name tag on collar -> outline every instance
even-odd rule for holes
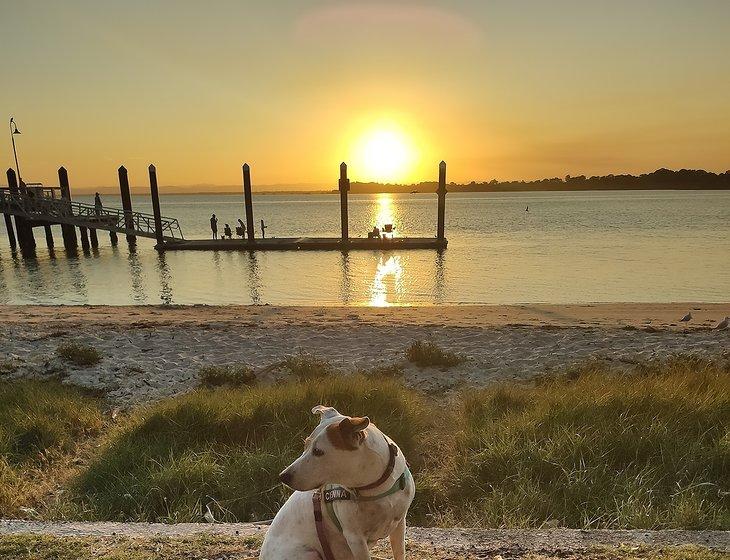
[[[324,491],[323,494],[323,498],[325,503],[330,503],[335,501],[346,500],[350,500],[351,498],[350,492],[343,488],[339,487],[335,487]]]

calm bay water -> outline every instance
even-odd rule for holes
[[[392,305],[618,302],[730,301],[730,192],[682,191],[611,192],[581,193],[448,194],[446,230],[450,245],[446,251],[299,252],[249,253],[227,252],[172,252],[158,255],[151,240],[139,239],[136,251],[130,252],[122,236],[118,247],[111,248],[107,232],[99,232],[100,248],[87,254],[67,255],[62,246],[60,228],[54,227],[56,251],[46,249],[42,228],[34,230],[38,247],[36,259],[24,259],[9,250],[4,225],[0,234],[0,303],[81,304],[228,304],[232,303]],[[333,195],[255,195],[254,208],[256,225],[262,217],[268,225],[267,236],[339,236],[339,198]],[[350,196],[350,233],[363,236],[374,224],[394,223],[399,236],[434,236],[436,225],[436,195],[379,195]],[[237,218],[244,216],[242,195],[168,195],[161,198],[163,214],[178,218],[186,238],[209,237],[208,218],[216,212],[221,232],[226,221],[234,228]],[[136,210],[152,212],[149,197],[135,196],[132,203]],[[104,205],[121,207],[118,197],[104,196]]]

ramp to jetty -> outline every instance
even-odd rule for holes
[[[25,188],[23,192],[12,192],[8,189],[0,189],[0,213],[23,218],[38,225],[53,224],[62,224],[90,229],[95,229],[148,238],[156,239],[155,221],[154,215],[103,206],[98,207],[94,205],[70,200],[55,195],[58,189],[46,187]],[[163,241],[168,242],[178,242],[184,239],[178,220],[174,218],[161,217],[161,221]]]

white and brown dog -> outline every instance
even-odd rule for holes
[[[260,556],[260,560],[370,560],[370,548],[379,540],[389,536],[394,560],[403,560],[405,556],[405,518],[415,493],[415,486],[405,458],[397,445],[371,423],[367,417],[361,418],[345,416],[333,408],[317,405],[311,412],[320,415],[320,423],[306,440],[304,453],[280,474],[280,481],[296,490],[276,515],[265,538]]]

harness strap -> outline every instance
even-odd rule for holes
[[[313,493],[312,498],[316,531],[324,556],[324,560],[335,560],[335,559],[328,540],[326,534],[322,512],[321,503],[321,492],[318,490]]]
[[[345,490],[346,494],[336,498],[324,500],[326,511],[331,521],[337,530],[342,534],[343,528],[334,508],[334,502],[342,500],[351,500],[357,502],[366,502],[379,500],[400,491],[404,490],[407,484],[408,479],[412,477],[410,470],[407,468],[388,490],[380,494],[372,496],[366,496],[352,495],[346,490],[339,487],[334,487],[341,490]]]

